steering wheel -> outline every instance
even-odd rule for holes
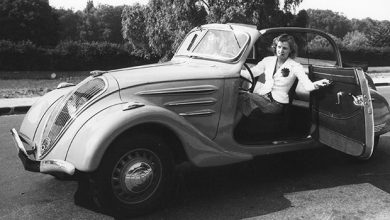
[[[254,89],[256,84],[254,76],[250,68],[247,63],[244,63],[244,66],[247,70],[249,74],[251,79],[247,79],[246,77],[241,76],[239,77],[250,84],[249,88],[242,88],[241,86],[240,90],[245,91],[252,93]]]

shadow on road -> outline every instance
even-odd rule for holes
[[[142,218],[145,219],[238,219],[264,215],[285,209],[291,206],[290,201],[283,197],[286,193],[361,183],[369,183],[385,191],[390,193],[390,149],[386,149],[385,146],[390,146],[390,137],[386,136],[381,138],[379,146],[373,157],[367,161],[358,161],[330,148],[325,147],[317,149],[259,157],[252,161],[228,166],[209,168],[196,168],[184,163],[178,169],[178,174],[176,178],[176,189],[165,208]],[[78,205],[96,212],[98,211],[89,197],[88,192],[89,187],[85,179],[82,179],[74,196],[75,202]]]

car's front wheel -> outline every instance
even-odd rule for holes
[[[91,175],[91,184],[93,191],[92,195],[95,203],[100,207],[108,210],[114,213],[120,213],[129,216],[133,216],[146,213],[162,205],[170,190],[173,170],[173,160],[171,152],[161,138],[149,135],[137,134],[139,135],[133,135],[125,141],[122,140],[116,143],[108,151],[104,157],[100,166],[96,172]]]

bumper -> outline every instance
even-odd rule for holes
[[[71,175],[75,174],[75,169],[74,165],[68,162],[61,160],[52,159],[39,161],[31,159],[27,156],[29,155],[26,150],[22,141],[17,131],[13,128],[11,131],[15,145],[18,151],[18,155],[25,169],[25,170],[33,172],[38,172],[50,174],[55,173],[65,173]]]

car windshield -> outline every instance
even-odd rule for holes
[[[188,56],[192,57],[213,59],[222,60],[231,60],[237,57],[246,46],[250,37],[246,34],[241,32],[236,32],[228,30],[201,29],[197,30],[192,32],[185,39],[175,55],[178,56]]]

